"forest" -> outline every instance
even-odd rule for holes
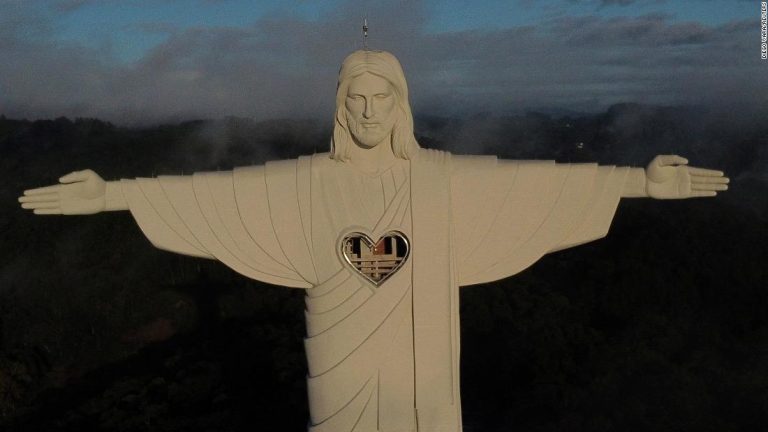
[[[657,154],[681,154],[693,165],[724,170],[731,179],[731,189],[715,198],[672,201],[622,199],[607,238],[549,255],[513,278],[461,289],[461,388],[465,431],[755,431],[768,422],[768,123],[697,108],[620,104],[596,114],[530,112],[512,117],[481,113],[463,118],[417,116],[415,130],[421,146],[466,154],[493,154],[506,158],[644,166]],[[10,431],[231,431],[273,430],[262,425],[281,424],[280,431],[305,431],[308,417],[305,380],[303,292],[248,280],[215,261],[173,255],[153,248],[126,211],[67,217],[36,216],[20,208],[16,199],[25,189],[51,184],[68,172],[90,167],[108,180],[222,170],[328,150],[332,123],[318,120],[258,120],[235,117],[136,127],[117,126],[97,119],[24,120],[0,117],[0,422],[0,429]]]

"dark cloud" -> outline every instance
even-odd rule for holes
[[[58,0],[52,5],[55,9],[61,12],[70,12],[78,9],[94,2],[93,0]]]
[[[617,5],[624,6],[636,3],[636,0],[601,0],[601,4],[608,5]]]
[[[42,0],[41,2],[45,1],[49,5],[51,9],[57,12],[67,13],[72,12],[85,7],[97,5],[114,4],[138,4],[145,3],[150,4],[151,2],[147,0]],[[154,0],[157,1],[163,1],[167,2],[175,0]]]
[[[753,20],[713,26],[695,22],[678,22],[659,14],[636,17],[606,18],[595,16],[560,17],[535,25],[483,31],[424,33],[425,10],[415,2],[390,1],[383,4],[350,2],[314,21],[288,16],[270,16],[243,28],[211,27],[179,29],[165,23],[145,23],[129,31],[168,35],[167,39],[134,64],[118,63],[108,47],[95,49],[55,42],[45,18],[18,13],[0,16],[0,56],[14,60],[0,63],[0,113],[15,117],[94,116],[125,124],[195,118],[218,118],[229,115],[264,118],[293,117],[331,118],[338,64],[350,51],[360,48],[360,11],[367,11],[371,30],[370,47],[390,50],[402,60],[412,91],[412,101],[417,112],[450,115],[479,111],[512,112],[530,108],[555,107],[585,111],[599,111],[614,103],[628,101],[657,104],[706,104],[748,111],[767,106],[764,85],[756,78],[766,71],[757,54]]]
[[[665,3],[667,0],[567,0],[572,3],[585,4],[589,4],[594,5],[599,7],[614,6],[627,6],[637,4],[658,4]]]

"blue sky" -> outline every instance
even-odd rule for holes
[[[392,51],[402,61],[412,88],[412,102],[417,111],[450,115],[472,111],[512,111],[544,107],[596,112],[618,102],[756,107],[768,104],[768,93],[757,77],[765,75],[768,62],[759,60],[759,2],[751,0],[450,0],[446,1],[176,0],[0,0],[0,56],[13,61],[0,63],[0,114],[30,117],[95,116],[126,123],[231,115],[261,117],[326,115],[332,108],[335,74],[344,55],[361,46],[360,27],[362,16],[369,16],[370,47]]]
[[[166,40],[171,29],[179,30],[192,27],[246,27],[263,18],[287,16],[316,21],[333,14],[341,1],[281,0],[249,1],[245,0],[129,1],[75,1],[43,1],[33,2],[40,12],[51,15],[55,26],[55,37],[63,42],[68,41],[94,47],[110,44],[116,57],[122,61],[134,61],[140,59],[149,50]],[[424,1],[426,21],[423,28],[425,32],[436,33],[470,30],[492,30],[515,26],[536,25],[557,16],[592,15],[605,17],[636,16],[648,14],[666,14],[674,21],[696,21],[708,24],[721,24],[729,21],[756,17],[756,2],[727,0],[627,1],[557,1],[551,2],[492,0],[480,1],[464,0]],[[158,27],[154,33],[145,30],[150,23]],[[368,12],[363,4],[358,10],[362,17]],[[375,28],[377,18],[370,15],[371,25]]]
[[[39,5],[55,18],[58,38],[96,47],[108,40],[117,58],[123,61],[135,61],[144,56],[148,50],[163,42],[171,32],[200,27],[246,27],[263,18],[289,16],[310,20],[318,20],[322,13],[328,13],[338,2],[286,1],[272,0],[255,2],[242,0],[194,1],[99,1],[83,2],[80,6],[73,4],[74,9],[61,11],[55,4],[47,6]],[[151,26],[157,27],[153,32],[146,29]]]

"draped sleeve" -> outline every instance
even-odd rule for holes
[[[273,284],[299,288],[309,288],[315,283],[314,268],[307,260],[300,212],[293,207],[298,208],[297,177],[297,161],[293,159],[282,164],[237,168],[232,171],[196,173],[190,176],[166,176],[121,180],[121,187],[131,213],[142,231],[153,245],[161,249],[182,254],[219,260],[234,270],[250,278]]]
[[[494,157],[466,157],[454,156],[451,183],[452,221],[455,250],[460,285],[470,285],[492,281],[513,275],[525,269],[547,253],[578,245],[604,237],[607,233],[620,198],[629,168],[588,164],[557,164],[552,161],[516,161],[498,160]]]

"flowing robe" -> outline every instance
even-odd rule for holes
[[[461,431],[461,415],[459,384],[459,320],[458,287],[496,280],[518,273],[547,253],[600,238],[607,233],[629,169],[591,164],[558,164],[548,161],[505,161],[483,156],[460,156],[424,149],[412,161],[399,160],[378,176],[367,175],[350,164],[331,160],[327,153],[219,172],[120,181],[123,193],[140,228],[157,248],[189,255],[216,259],[247,277],[274,284],[306,289],[306,340],[310,418],[310,432],[371,431]],[[340,244],[347,233],[363,232],[375,241],[391,229],[403,233],[410,243],[410,255],[399,270],[377,287],[345,262]]]

